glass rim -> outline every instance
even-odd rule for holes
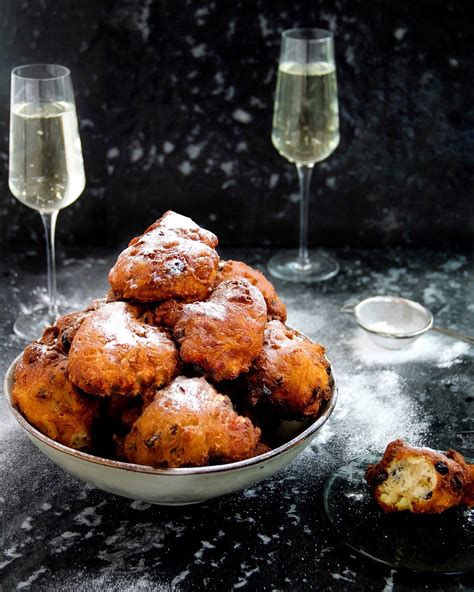
[[[67,67],[59,64],[51,63],[36,63],[32,64],[26,64],[12,68],[11,75],[24,80],[37,81],[50,81],[59,80],[67,77],[71,75],[71,70]],[[31,68],[35,67],[42,67],[44,68],[51,67],[63,70],[63,73],[59,75],[52,75],[47,77],[41,76],[34,77],[30,76],[26,76],[20,73],[22,69]]]
[[[294,41],[309,42],[326,42],[335,37],[332,31],[326,29],[311,27],[297,27],[282,31],[281,35],[282,39]],[[296,36],[297,32],[304,36]]]

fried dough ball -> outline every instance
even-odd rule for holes
[[[170,328],[173,328],[176,323],[179,319],[182,313],[183,306],[187,303],[185,300],[179,300],[172,299],[161,302],[153,311],[146,312],[143,317],[149,323]]]
[[[287,316],[285,304],[280,299],[277,294],[274,287],[264,274],[241,261],[227,260],[229,261],[221,261],[219,265],[219,269],[216,280],[216,286],[226,280],[239,279],[246,279],[254,286],[260,290],[265,300],[267,307],[268,321],[275,319],[285,323]]]
[[[104,396],[115,394],[122,395],[137,395],[152,387],[158,388],[167,384],[178,372],[178,353],[174,343],[167,333],[159,328],[148,325],[139,320],[140,308],[124,302],[117,301],[105,304],[86,318],[74,337],[69,354],[68,368],[70,380],[86,392]]]
[[[458,452],[451,450],[444,454],[428,448],[409,447],[403,440],[399,439],[389,443],[380,462],[368,467],[365,476],[376,501],[383,511],[388,513],[407,510],[413,513],[438,513],[460,504],[474,505],[474,465],[468,465]]]
[[[221,283],[213,292],[209,300],[183,305],[181,314],[174,327],[174,334],[180,346],[180,356],[182,360],[199,368],[213,381],[230,380],[249,369],[252,362],[258,355],[262,349],[264,329],[267,315],[265,302],[261,293],[246,280],[234,280]]]
[[[128,461],[138,464],[161,467],[203,466],[209,463],[231,462],[246,459],[266,449],[259,447],[260,430],[254,427],[249,419],[238,415],[235,411],[229,398],[220,394],[203,378],[186,378],[180,375],[166,388],[157,392],[152,402],[134,424],[130,433],[126,436],[123,448],[123,453]]]
[[[299,419],[309,416],[316,416],[323,401],[331,398],[332,388],[331,368],[324,354],[326,350],[320,345],[316,344],[300,333],[288,328],[279,321],[275,320],[266,324],[263,348],[245,379],[248,390],[248,402],[254,406],[259,405],[276,412],[282,417],[290,419]]]
[[[69,447],[77,449],[89,449],[92,444],[91,428],[99,412],[99,400],[82,392],[70,382],[67,372],[67,357],[53,346],[33,341],[24,351],[22,358],[16,367],[12,395],[13,403],[31,424],[44,434],[54,440]]]
[[[205,299],[210,292],[216,276],[219,258],[213,247],[217,244],[217,238],[211,233],[197,226],[192,220],[168,211],[164,216],[151,225],[142,235],[133,239],[127,248],[119,256],[108,277],[115,298],[130,299],[141,302],[155,302],[172,298],[182,298]]]
[[[39,341],[41,343],[52,345],[67,355],[69,351],[72,341],[75,335],[85,319],[95,310],[96,310],[105,303],[105,299],[97,299],[90,304],[85,310],[71,312],[59,317],[53,325],[45,329],[43,334]]]

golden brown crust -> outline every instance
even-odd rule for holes
[[[72,448],[81,449],[89,449],[92,444],[91,427],[99,411],[99,400],[82,392],[69,381],[67,373],[67,357],[53,346],[38,342],[34,342],[25,349],[22,357],[15,370],[14,383],[12,394],[13,403],[33,426],[50,438]]]
[[[460,504],[473,505],[472,491],[473,485],[473,465],[468,465],[458,452],[450,450],[446,455],[432,449],[408,446],[401,438],[389,443],[381,460],[367,468],[365,477],[376,501],[383,511],[388,513],[406,510],[416,513],[438,513]]]
[[[261,291],[267,306],[267,320],[279,320],[284,323],[287,317],[286,307],[277,294],[274,287],[264,274],[241,261],[227,260],[229,261],[221,261],[219,265],[219,270],[216,278],[215,287],[224,281],[235,279],[245,279]]]
[[[183,306],[187,303],[185,300],[180,300],[171,299],[162,302],[153,310],[149,318],[151,323],[160,326],[171,328],[173,328],[176,323],[179,319],[182,313]]]
[[[105,303],[105,299],[96,299],[87,308],[81,311],[74,311],[59,317],[55,323],[45,329],[42,336],[38,341],[41,343],[53,346],[60,351],[67,355],[74,337],[84,320],[95,310],[99,308]]]
[[[72,382],[87,392],[104,396],[115,394],[124,395],[137,395],[152,387],[158,388],[168,383],[178,372],[178,354],[175,344],[164,330],[145,324],[139,320],[140,308],[124,302],[112,302],[106,304],[92,314],[85,320],[76,334],[69,353],[68,371]]]
[[[174,335],[180,345],[180,357],[184,362],[199,367],[212,381],[231,380],[249,369],[252,362],[261,351],[266,317],[266,307],[263,297],[259,291],[245,280],[225,281],[217,287],[208,300],[184,305],[180,316],[174,327]]]
[[[465,472],[466,477],[463,490],[463,497],[460,503],[469,507],[474,506],[474,464],[468,464],[460,453],[452,449],[450,449],[446,452],[446,456],[456,462],[462,467]]]
[[[112,302],[121,300],[121,299],[120,295],[115,292],[114,291],[112,288],[110,288],[107,293],[105,299],[106,302]]]
[[[245,379],[248,390],[248,402],[254,406],[259,405],[276,412],[283,417],[296,419],[317,415],[323,401],[331,398],[332,388],[331,368],[324,354],[326,350],[320,345],[314,343],[297,331],[288,328],[279,321],[275,320],[268,323],[265,328],[263,348]]]
[[[254,427],[249,419],[238,415],[234,410],[229,398],[220,394],[204,378],[187,378],[179,376],[168,387],[156,393],[153,401],[134,424],[130,433],[125,439],[123,453],[130,462],[157,467],[201,466],[209,463],[232,462],[249,458],[264,450],[259,444],[260,430]]]
[[[192,221],[168,211],[164,216],[151,225],[142,235],[133,239],[128,248],[121,253],[109,274],[109,278],[114,298],[130,299],[141,302],[155,302],[172,298],[187,298],[204,299],[210,292],[217,273],[219,258],[213,247],[217,241],[215,235],[198,227]],[[183,222],[176,222],[175,217],[189,221],[188,226]]]

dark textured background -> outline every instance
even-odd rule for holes
[[[472,1],[335,1],[239,0],[228,2],[170,0],[60,1],[3,0],[0,6],[0,194],[0,244],[9,250],[43,241],[39,215],[16,202],[9,193],[7,181],[8,157],[9,75],[13,65],[50,60],[72,67],[88,181],[87,188],[80,200],[59,215],[60,243],[121,245],[131,235],[143,229],[167,208],[173,208],[218,232],[222,244],[291,244],[297,237],[297,182],[295,169],[275,152],[270,139],[272,107],[280,31],[291,26],[324,26],[335,31],[341,119],[341,144],[332,157],[317,167],[313,180],[310,216],[310,241],[327,245],[387,244],[444,246],[450,242],[469,244],[474,237],[473,174],[474,134],[473,79],[474,11]]]

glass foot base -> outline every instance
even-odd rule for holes
[[[337,274],[339,270],[339,263],[333,258],[320,252],[309,251],[310,266],[306,269],[302,269],[297,260],[298,252],[295,250],[292,251],[280,252],[273,256],[267,263],[267,268],[270,274],[279,279],[297,283],[313,283],[329,279]]]
[[[33,311],[30,313],[23,313],[19,315],[14,323],[13,328],[14,333],[19,337],[27,341],[33,341],[40,338],[45,328],[52,324],[56,320],[51,318],[48,312],[48,308],[42,308]],[[71,310],[60,306],[58,316],[65,314]]]
[[[437,515],[415,515],[408,512],[396,512],[392,514],[385,514],[374,501],[364,477],[367,465],[380,460],[381,455],[353,462],[338,469],[328,480],[323,490],[323,515],[333,529],[338,539],[350,548],[364,556],[390,567],[418,572],[445,574],[462,574],[474,571],[474,508],[470,509],[463,507],[453,508]]]

